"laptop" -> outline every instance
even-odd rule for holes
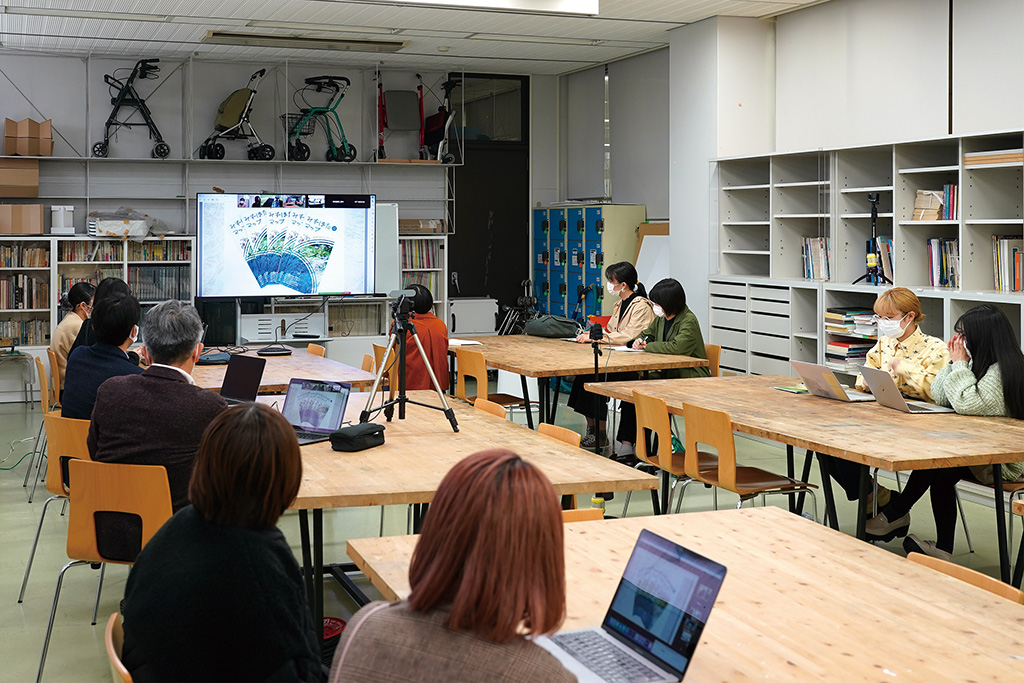
[[[868,393],[844,388],[832,370],[826,366],[791,360],[791,365],[810,393],[817,396],[847,402],[874,401],[875,397]]]
[[[351,389],[351,383],[292,378],[289,383],[281,413],[294,428],[300,445],[305,445],[329,440],[331,433],[342,427],[348,399]]]
[[[266,358],[236,354],[229,358],[220,393],[230,406],[240,403],[256,401],[266,362]]]
[[[922,401],[906,400],[898,388],[894,380],[887,371],[866,367],[862,371],[865,380],[880,405],[906,413],[918,414],[931,413],[948,413],[955,412],[953,409]]]
[[[550,636],[538,636],[532,640],[556,657],[581,682],[623,681],[631,683],[680,681],[685,673],[726,574],[726,567],[690,551],[647,530],[642,530],[601,626],[597,628],[563,632]]]

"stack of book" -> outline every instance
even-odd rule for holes
[[[919,221],[956,220],[958,216],[959,192],[956,184],[945,184],[942,190],[917,190],[912,220]]]
[[[821,280],[829,280],[829,255],[830,251],[829,238],[821,237],[804,237],[802,248],[804,275],[804,279]]]
[[[874,316],[870,314],[858,314],[853,316],[854,327],[853,334],[873,339],[877,338],[877,326],[874,321]]]
[[[851,336],[863,336],[856,331],[857,324],[856,317],[869,317],[873,315],[873,310],[860,307],[831,307],[826,309],[824,316],[824,321],[826,332]]]
[[[1006,150],[999,150],[964,153],[964,163],[965,167],[969,167],[990,164],[1019,164],[1024,161],[1024,149],[1010,149]]]
[[[994,273],[994,288],[999,291],[1022,291],[1022,251],[1024,251],[1024,240],[1016,236],[1000,236],[992,235]]]
[[[864,365],[867,353],[874,345],[874,341],[838,340],[830,340],[826,348],[826,365],[834,369],[846,372],[859,372],[859,368]]]
[[[929,271],[929,281],[931,286],[954,287],[960,286],[960,273],[958,239],[954,238],[932,238],[927,240]]]

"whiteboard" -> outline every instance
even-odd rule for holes
[[[386,293],[400,289],[400,261],[398,237],[398,203],[376,203],[375,261],[375,267],[374,288],[376,293]]]
[[[669,235],[646,235],[643,239],[642,245],[635,265],[639,278],[649,292],[652,286],[659,281],[670,276],[670,270],[669,266],[670,258]]]

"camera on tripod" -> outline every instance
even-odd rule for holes
[[[392,301],[391,306],[392,315],[395,320],[408,321],[412,313],[414,302],[412,297],[415,293],[408,290],[400,292],[397,298]]]

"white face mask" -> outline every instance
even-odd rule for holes
[[[886,337],[899,338],[904,333],[905,329],[900,322],[906,317],[906,313],[901,318],[893,320],[883,318],[879,318],[877,324],[879,334]]]
[[[653,310],[654,314],[658,317],[664,317],[665,313],[663,308],[657,304],[653,304]]]
[[[609,294],[613,295],[617,295],[621,289],[621,285],[615,285],[610,282],[606,283],[606,288]]]
[[[973,357],[967,345],[966,340],[965,338],[962,338],[963,342],[963,348],[969,359],[969,360],[973,360]]]

